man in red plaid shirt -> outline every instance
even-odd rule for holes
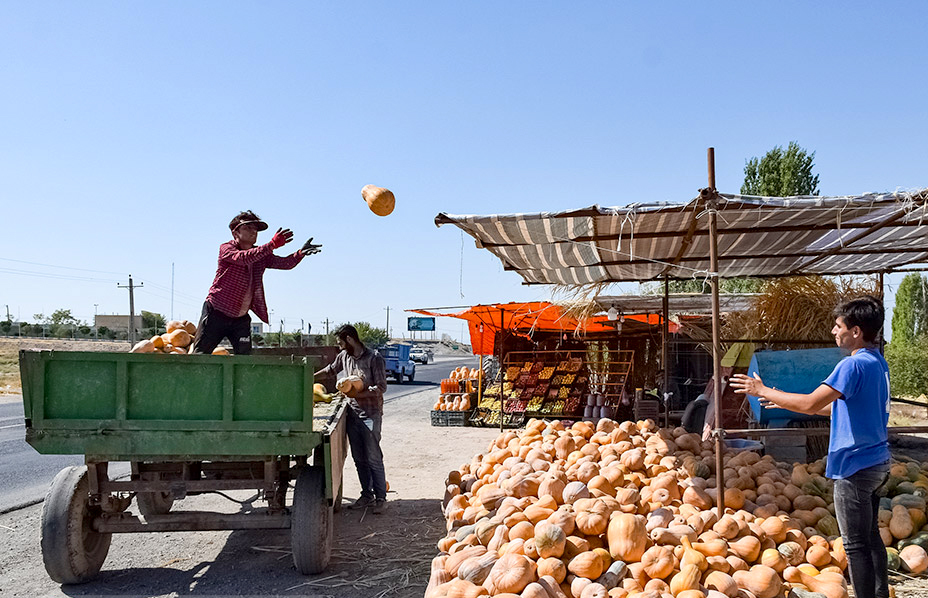
[[[297,251],[286,257],[276,256],[273,251],[292,241],[293,233],[288,229],[278,229],[269,243],[256,246],[258,232],[266,230],[269,226],[250,210],[237,215],[229,224],[234,239],[220,246],[217,272],[205,302],[193,344],[193,353],[211,353],[225,337],[229,339],[235,354],[247,354],[251,352],[251,320],[247,312],[252,311],[265,323],[269,323],[268,313],[263,286],[263,273],[267,268],[287,270],[294,268],[304,257],[321,251],[321,245],[314,245],[311,238]]]

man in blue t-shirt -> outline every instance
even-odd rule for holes
[[[878,349],[878,338],[884,319],[884,309],[881,300],[868,296],[844,303],[835,310],[835,325],[832,331],[838,346],[851,354],[838,364],[825,381],[810,394],[789,393],[765,386],[759,376],[734,375],[730,381],[735,393],[757,396],[762,406],[774,406],[805,414],[831,415],[831,426],[826,476],[834,480],[835,510],[847,555],[853,589],[857,598],[888,598],[887,557],[878,529],[879,496],[875,493],[887,478],[890,458],[887,430],[890,401],[888,366]]]

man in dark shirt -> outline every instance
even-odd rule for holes
[[[220,246],[217,272],[204,304],[193,345],[193,353],[211,353],[225,337],[229,339],[236,354],[247,354],[251,352],[251,322],[248,312],[253,311],[264,323],[269,323],[268,313],[263,286],[263,274],[266,269],[292,269],[307,255],[311,255],[320,251],[321,245],[313,245],[311,237],[299,251],[285,257],[275,256],[273,251],[292,240],[293,234],[289,229],[278,229],[270,242],[256,247],[257,234],[269,226],[250,210],[238,214],[229,224],[234,239]]]
[[[362,390],[349,393],[349,406],[346,425],[352,456],[357,470],[361,488],[361,495],[349,508],[365,508],[371,505],[375,514],[382,513],[386,502],[386,482],[382,451],[380,445],[383,408],[383,395],[387,388],[384,360],[381,355],[364,346],[353,326],[346,324],[334,331],[338,344],[342,350],[332,363],[315,373],[315,378],[322,378],[333,375],[340,377],[357,376],[363,380]]]

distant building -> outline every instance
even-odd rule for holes
[[[129,328],[129,315],[96,315],[94,322],[95,328],[105,327],[110,330],[117,332],[128,332]],[[142,326],[142,319],[141,315],[135,315],[135,325],[136,331],[140,330]]]
[[[260,321],[256,322],[251,322],[251,335],[264,335],[264,323]]]

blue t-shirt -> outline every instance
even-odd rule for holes
[[[878,352],[870,349],[862,349],[840,361],[824,383],[842,394],[832,405],[830,440],[826,471],[826,476],[835,479],[844,479],[863,469],[883,463],[890,459],[887,429],[890,405],[889,372],[887,363]]]

